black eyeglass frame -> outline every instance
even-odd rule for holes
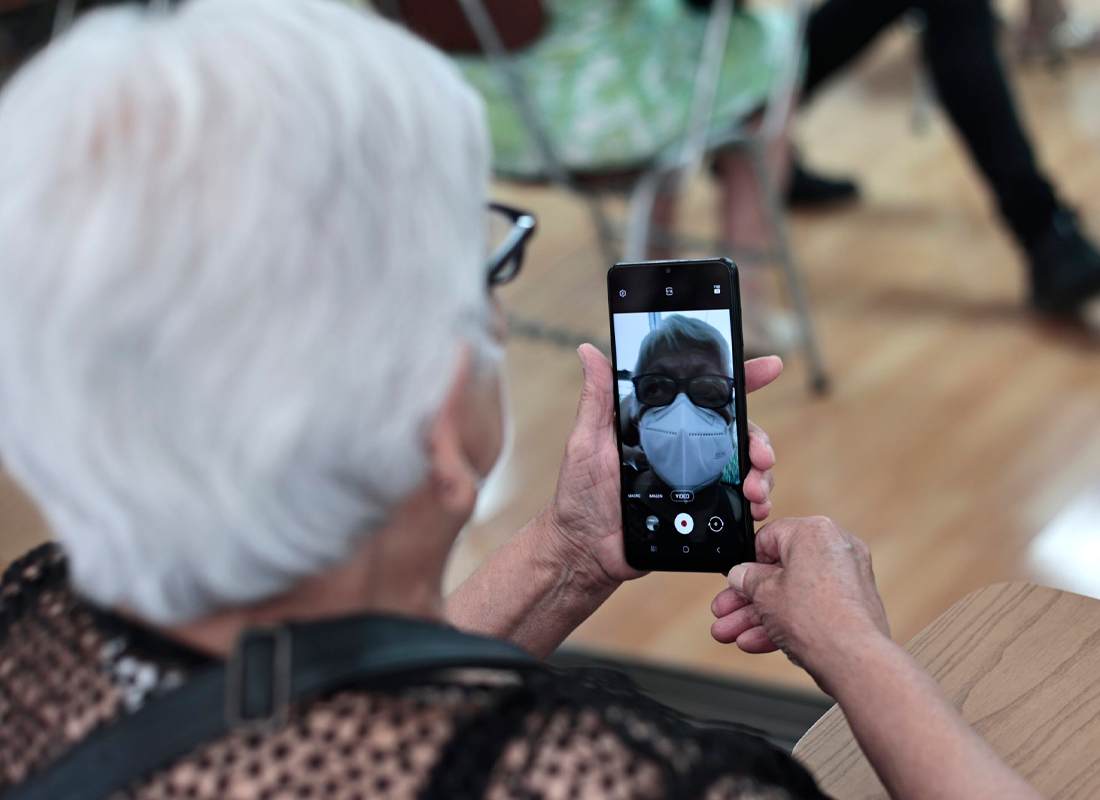
[[[681,392],[687,394],[688,398],[692,403],[701,408],[718,409],[728,406],[733,400],[736,383],[735,379],[721,375],[698,375],[686,379],[676,378],[662,374],[648,373],[631,378],[635,394],[639,402],[649,407],[657,408],[671,405]],[[691,391],[691,385],[694,381],[703,379],[718,380],[727,386],[727,393],[725,401],[716,405],[704,405],[697,402]],[[659,378],[674,383],[675,389],[668,402],[659,404],[646,403],[639,394],[639,382],[649,378]]]
[[[489,209],[503,214],[512,220],[512,228],[501,243],[497,247],[489,258],[486,267],[486,280],[489,288],[506,284],[515,278],[521,269],[526,247],[537,226],[537,222],[532,213],[499,203],[489,203]]]

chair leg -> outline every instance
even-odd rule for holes
[[[617,236],[604,206],[599,197],[586,194],[582,196],[588,208],[596,233],[598,246],[608,268],[620,260],[620,253],[616,246]]]
[[[665,174],[655,171],[650,171],[641,176],[636,183],[630,196],[623,248],[623,259],[629,262],[647,260],[652,231],[651,227],[653,212],[661,188],[666,178]]]
[[[760,201],[778,259],[798,321],[802,347],[809,361],[811,376],[811,389],[817,394],[824,394],[828,388],[828,378],[818,340],[813,326],[811,309],[787,225],[786,215],[769,161],[762,145],[752,143],[747,149],[760,192]]]
[[[936,95],[931,76],[924,64],[918,64],[917,70],[914,80],[911,114],[911,127],[916,135],[925,135],[931,129],[933,111],[936,103]]]
[[[926,134],[931,125],[933,111],[935,104],[935,91],[930,73],[922,58],[918,58],[913,83],[910,117],[911,128],[916,135]],[[923,11],[912,10],[903,16],[903,24],[918,40],[927,34],[927,16]]]

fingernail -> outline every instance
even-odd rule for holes
[[[743,585],[746,568],[744,565],[736,565],[731,570],[728,576],[728,579],[731,589],[740,596],[743,597]]]
[[[770,441],[767,445],[767,449],[772,457],[773,461],[775,461],[776,457],[774,449]]]
[[[585,361],[582,355],[579,346],[576,351],[581,364],[582,370],[582,374],[586,375],[586,368]]]

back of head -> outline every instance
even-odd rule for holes
[[[386,21],[331,0],[192,0],[168,16],[129,7],[93,12],[13,77],[0,102],[0,455],[37,501],[69,553],[76,587],[100,604],[124,605],[157,622],[180,622],[226,606],[268,597],[344,559],[427,474],[424,437],[449,385],[462,343],[482,343],[488,302],[481,277],[488,149],[481,104],[442,56]]]

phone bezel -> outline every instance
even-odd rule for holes
[[[745,392],[743,342],[738,274],[736,265],[729,258],[709,258],[617,263],[607,271],[608,306],[613,374],[617,376],[619,368],[615,346],[614,309],[613,295],[615,278],[625,270],[638,271],[651,270],[656,274],[675,269],[679,280],[684,279],[684,271],[696,268],[697,275],[686,277],[689,282],[704,281],[708,285],[714,281],[719,266],[730,288],[729,308],[733,350],[735,390],[735,409],[738,438],[738,457],[741,475],[746,476],[749,470],[747,408]],[[743,529],[737,541],[732,541],[729,555],[692,555],[671,557],[646,551],[628,541],[625,523],[627,492],[622,480],[621,466],[623,450],[618,384],[613,387],[616,440],[620,472],[620,512],[623,517],[623,547],[626,560],[632,568],[647,571],[701,572],[718,572],[725,574],[737,563],[755,560],[755,534],[750,502],[742,496],[742,511]]]

